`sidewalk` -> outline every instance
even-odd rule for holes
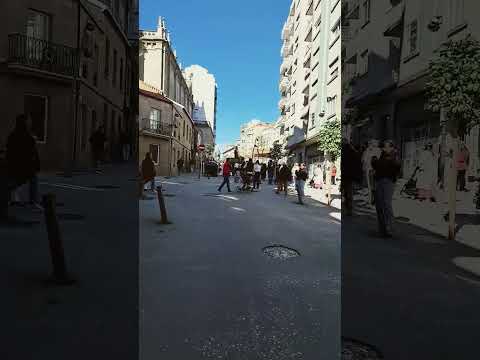
[[[61,234],[63,239],[67,269],[78,282],[72,287],[46,287],[44,281],[51,275],[51,264],[48,239],[42,212],[23,208],[12,208],[11,215],[28,222],[19,226],[0,227],[1,246],[0,257],[0,278],[6,286],[1,297],[3,340],[2,353],[9,359],[49,358],[54,359],[84,359],[95,354],[95,358],[131,359],[137,356],[138,298],[138,226],[138,187],[134,181],[130,181],[136,174],[136,166],[128,164],[108,167],[102,175],[86,174],[67,178],[53,174],[43,174],[39,177],[40,194],[53,193],[57,196],[57,212]],[[29,339],[28,348],[24,343],[25,338]]]

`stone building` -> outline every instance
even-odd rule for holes
[[[444,118],[441,114],[425,110],[425,84],[428,78],[428,64],[441,44],[451,40],[460,40],[470,35],[479,40],[480,30],[476,17],[480,4],[474,0],[434,0],[418,1],[408,0],[354,1],[343,1],[343,53],[345,58],[342,79],[344,86],[345,113],[349,114],[348,125],[353,142],[359,144],[369,139],[394,139],[399,149],[402,160],[403,175],[409,176],[418,164],[420,153],[427,142],[433,143],[434,153],[439,153],[439,148],[445,140]],[[463,138],[471,153],[470,171],[475,171],[480,166],[479,147],[479,127],[477,126]]]
[[[135,123],[138,101],[132,89],[136,83],[135,58],[132,51],[132,45],[127,36],[129,29],[135,28],[134,17],[130,16],[135,3],[130,0],[103,1],[87,0],[57,0],[47,1],[20,0],[13,2],[2,2],[0,28],[3,35],[0,39],[0,96],[9,106],[4,108],[0,134],[0,147],[4,147],[8,133],[13,129],[15,117],[23,112],[29,117],[31,129],[37,140],[43,170],[56,169],[87,168],[91,163],[89,137],[100,124],[105,125],[107,132],[107,160],[115,159],[119,153],[119,135],[121,130],[129,132],[131,141],[135,143],[136,129]]]

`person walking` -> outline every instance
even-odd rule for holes
[[[231,166],[228,160],[226,160],[223,165],[222,173],[223,175],[223,181],[219,188],[218,187],[218,192],[221,192],[222,189],[225,184],[227,185],[228,192],[231,192],[230,186],[230,182],[231,170],[232,172]]]
[[[267,177],[267,168],[268,168],[266,164],[264,163],[262,163],[261,166],[261,178],[262,182],[266,182],[265,181]]]
[[[27,124],[27,118],[24,114],[17,116],[14,130],[10,134],[7,139],[7,143],[5,157],[3,161],[0,177],[0,220],[4,221],[8,221],[8,206],[10,199],[11,192],[28,182],[34,182],[36,185],[36,180],[33,180],[40,169],[40,164],[38,151],[36,145],[36,141],[29,131]],[[31,194],[31,201],[35,198],[37,194]]]
[[[268,163],[267,168],[268,181],[269,185],[271,185],[273,184],[273,180],[274,176],[275,167],[272,160],[271,159]]]
[[[155,189],[155,175],[156,177],[155,165],[152,160],[149,152],[147,152],[143,161],[142,160],[141,169],[141,173],[144,185],[148,183],[150,183],[150,190],[153,192]]]
[[[303,199],[305,195],[304,190],[305,192],[305,184],[308,178],[308,174],[305,168],[305,164],[301,163],[303,164],[300,164],[299,169],[295,172],[296,182],[296,187],[298,198],[298,203],[302,205],[304,205]]]
[[[395,183],[400,172],[400,168],[401,166],[394,151],[393,141],[386,141],[379,158],[374,157],[372,160],[372,168],[375,172],[375,204],[377,215],[379,230],[380,235],[388,238],[392,237],[393,214],[392,201]]]
[[[181,158],[177,160],[178,175],[182,174],[183,170],[183,168],[184,160]]]
[[[335,180],[336,182],[337,169],[335,164],[333,164],[331,168],[331,183],[332,185],[336,185],[336,184]]]
[[[89,140],[91,145],[93,160],[93,166],[96,172],[100,172],[99,166],[100,162],[104,160],[104,154],[106,138],[104,128],[102,124],[91,136]]]
[[[234,165],[234,181],[235,183],[239,183],[240,179],[240,163],[236,162]]]
[[[282,164],[277,174],[277,179],[278,181],[276,194],[278,194],[283,191],[286,197],[288,193],[288,183],[291,176],[291,172],[289,167],[285,164]]]
[[[254,177],[253,184],[255,189],[259,189],[261,181],[261,175],[262,167],[259,162],[259,160],[258,159],[255,163],[254,168]]]
[[[457,191],[468,191],[466,188],[466,171],[468,167],[469,163],[469,152],[465,144],[463,142],[460,147],[460,150],[457,155],[456,159],[457,181]]]

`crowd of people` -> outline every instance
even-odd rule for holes
[[[293,166],[289,166],[285,163],[276,164],[271,160],[266,163],[262,163],[258,160],[254,161],[251,159],[241,162],[233,162],[226,160],[223,165],[222,170],[223,181],[218,188],[219,193],[226,184],[228,192],[232,191],[230,185],[230,178],[233,177],[239,191],[248,191],[252,192],[260,189],[260,185],[268,182],[269,185],[277,185],[276,194],[284,193],[287,196],[289,184],[294,183],[298,198],[298,203],[303,205],[304,201],[305,191],[304,193],[305,185],[309,177],[304,164],[296,164]]]
[[[366,145],[361,148],[357,148],[344,139],[342,151],[342,194],[344,201],[344,215],[352,215],[353,203],[353,187],[355,183],[367,186],[367,199],[370,204],[375,205],[376,209],[380,234],[386,237],[392,237],[392,222],[393,216],[392,203],[396,180],[401,176],[401,165],[399,153],[392,141],[388,140],[381,143],[376,140],[372,140]],[[460,144],[459,150],[454,157],[452,149],[441,159],[440,153],[435,153],[432,142],[427,142],[419,154],[416,164],[415,170],[402,189],[409,188],[407,194],[412,196],[414,200],[436,202],[439,190],[447,188],[448,177],[446,169],[454,168],[457,176],[456,191],[469,191],[466,187],[466,173],[469,166],[469,152],[467,147],[464,143]]]

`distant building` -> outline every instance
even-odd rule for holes
[[[175,52],[172,47],[169,33],[168,33],[165,21],[160,17],[158,23],[157,29],[153,31],[145,30],[140,30],[139,69],[139,79],[158,89],[162,95],[184,106],[190,116],[192,116],[194,105],[192,92],[184,77]]]
[[[202,121],[206,121],[212,129],[215,138],[216,135],[216,129],[217,121],[216,123],[217,107],[217,84],[214,75],[210,74],[207,69],[199,65],[194,65],[187,67],[184,71],[184,75],[191,87],[195,103],[195,107],[200,109],[203,111],[204,119],[202,116]]]
[[[157,170],[157,175],[163,176],[178,175],[177,161],[182,159],[185,165],[189,164],[190,160],[195,158],[194,140],[196,135],[193,121],[187,111],[185,107],[160,94],[153,86],[140,82],[139,100],[140,116],[139,141],[139,164],[142,161],[146,153],[150,153]]]
[[[241,126],[240,132],[239,151],[239,156],[246,158],[268,158],[272,146],[275,139],[275,127],[274,125],[256,120],[253,120]]]

